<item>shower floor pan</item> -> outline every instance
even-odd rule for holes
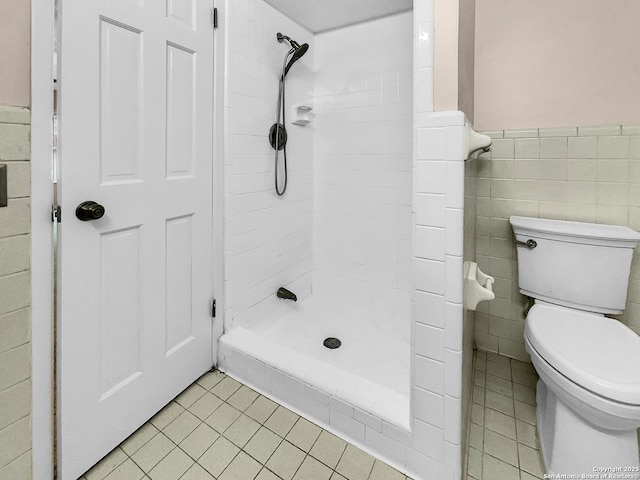
[[[396,428],[409,432],[410,344],[409,319],[389,319],[351,304],[317,296],[311,296],[302,301],[288,304],[278,315],[265,318],[251,325],[235,327],[220,338],[219,364],[222,370],[295,410],[343,433],[359,443],[364,441],[366,427],[378,431]],[[338,349],[327,349],[322,342],[328,337],[337,337],[342,343]]]

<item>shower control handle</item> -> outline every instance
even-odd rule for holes
[[[104,216],[105,210],[103,206],[94,201],[86,201],[78,205],[76,209],[76,216],[79,220],[84,221],[98,220]]]

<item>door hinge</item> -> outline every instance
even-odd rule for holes
[[[213,28],[218,28],[218,10],[217,8],[213,8],[211,13],[212,17],[212,22]]]
[[[213,8],[215,9],[211,10],[211,23],[213,24],[213,28],[218,28],[218,10],[217,8]]]
[[[216,317],[216,299],[211,299],[211,317],[214,318]]]
[[[61,206],[57,205],[52,205],[51,215],[52,219],[52,222],[57,223],[61,223],[61,214],[62,214],[61,210]]]

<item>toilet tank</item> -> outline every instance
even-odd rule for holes
[[[625,307],[633,250],[640,240],[640,234],[630,228],[618,226],[514,216],[510,218],[517,245],[519,289],[525,295],[551,303],[587,311],[608,314],[621,314]],[[529,242],[530,248],[525,244],[532,239],[536,246]]]

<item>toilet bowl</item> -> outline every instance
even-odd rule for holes
[[[521,292],[535,299],[535,303],[528,313],[525,325],[525,347],[540,378],[537,387],[537,429],[545,470],[548,475],[579,475],[574,478],[587,478],[608,468],[620,468],[619,472],[630,476],[624,478],[639,478],[640,462],[636,429],[640,426],[640,337],[622,323],[603,315],[622,313],[625,304],[633,249],[640,240],[640,234],[628,228],[512,216],[511,221],[516,238],[519,269],[519,284]]]
[[[537,304],[529,311],[525,333],[525,346],[540,377],[537,392],[537,420],[543,459],[548,474],[593,474],[595,468],[615,465],[633,467],[639,465],[638,446],[636,430],[640,425],[640,368],[626,360],[626,356],[640,358],[640,337],[617,321],[598,315],[550,305]],[[567,328],[556,329],[560,321]]]

